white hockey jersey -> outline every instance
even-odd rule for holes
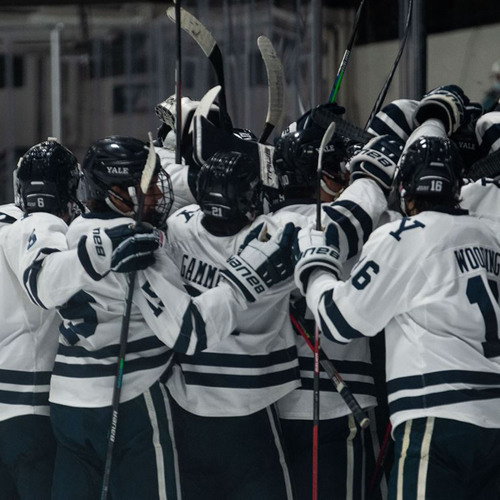
[[[349,276],[349,270],[357,260],[363,244],[378,222],[381,216],[386,214],[387,202],[382,192],[373,181],[366,179],[359,179],[345,190],[334,204],[323,204],[323,225],[332,221],[337,222],[341,229],[339,233],[341,252],[349,257],[344,269],[345,276]],[[372,369],[369,342],[367,338],[357,339],[348,344],[338,344],[322,334],[321,339],[321,347],[350,388],[362,408],[374,407],[377,403]],[[302,386],[284,397],[278,404],[280,417],[286,419],[298,419],[311,420],[313,404],[313,353],[301,336],[296,337],[301,372]],[[349,414],[350,410],[336,390],[332,382],[324,371],[320,369],[320,419],[333,419]],[[316,216],[316,203],[288,206],[285,208],[309,216],[310,224],[314,224]],[[310,311],[302,311],[303,319],[300,312],[301,306],[299,301],[297,308],[297,317],[308,330],[314,336],[314,323]]]
[[[309,283],[307,301],[325,333],[338,341],[346,342],[363,335],[372,336],[385,327],[388,400],[393,429],[406,420],[427,416],[446,418],[467,422],[480,426],[500,428],[500,342],[499,338],[500,308],[498,301],[500,280],[500,226],[466,215],[454,215],[429,211],[385,225],[375,231],[364,247],[360,260],[347,281],[338,281],[329,273],[315,270]]]
[[[45,257],[42,272],[31,271],[29,290],[39,304],[49,308],[60,306],[58,310],[63,320],[60,329],[60,342],[51,382],[50,401],[76,407],[102,407],[110,405],[115,381],[120,335],[128,284],[126,274],[111,273],[99,281],[93,281],[80,266],[75,250]],[[235,323],[235,311],[247,307],[227,284],[195,300],[175,285],[177,271],[167,255],[158,258],[154,266],[138,273],[132,306],[121,399],[123,403],[142,393],[163,375],[171,360],[172,348],[185,352],[192,352],[210,345],[231,332]],[[81,236],[96,227],[104,228],[126,223],[130,223],[131,219],[111,213],[97,216],[86,214],[76,219],[71,225],[67,234],[69,249],[75,249]],[[214,300],[222,303],[216,308],[211,307]]]
[[[486,178],[482,178],[475,182],[464,185],[461,190],[461,201],[460,206],[469,211],[471,215],[496,222],[500,222],[500,181]]]
[[[249,304],[249,308],[238,315],[237,324],[234,333],[215,346],[193,356],[178,355],[179,364],[174,366],[167,385],[176,402],[189,412],[199,415],[213,417],[242,416],[256,412],[275,402],[300,384],[295,341],[288,314],[289,293],[295,287],[291,279],[272,288],[256,303]],[[194,295],[214,287],[220,278],[219,272],[228,257],[237,252],[248,230],[243,231],[234,236],[214,237],[201,224],[203,214],[196,204],[176,212],[168,220],[169,251],[177,264],[186,288]],[[253,227],[266,220],[268,232],[273,235],[274,222],[263,216],[254,222]]]
[[[47,311],[32,303],[29,298],[24,287],[24,276],[25,257],[30,260],[43,251],[47,234],[56,226],[63,234],[67,229],[66,224],[59,218],[45,214],[35,214],[23,218],[23,212],[13,204],[0,206],[0,270],[1,274],[0,301],[2,324],[0,331],[0,421],[23,415],[49,415],[49,385],[58,343],[58,326],[60,321],[55,311]],[[62,241],[65,246],[64,235]]]

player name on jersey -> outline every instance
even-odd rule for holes
[[[499,276],[500,270],[500,261],[499,263],[500,253],[494,250],[481,247],[476,246],[472,247],[468,247],[455,250],[454,254],[461,273],[466,273],[472,270],[477,269],[480,267],[484,268],[489,272]]]
[[[205,288],[213,288],[219,283],[220,277],[219,269],[215,266],[189,255],[183,254],[181,261],[181,266],[180,271],[182,278],[193,283],[201,286]]]

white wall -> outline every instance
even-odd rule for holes
[[[453,83],[462,87],[471,100],[481,101],[485,93],[492,83],[490,72],[492,63],[500,57],[500,23],[463,30],[459,30],[428,36],[427,41],[427,90],[437,86]],[[342,85],[348,88],[340,94],[340,102],[346,105],[348,112],[347,117],[356,124],[364,126],[384,82],[392,66],[399,47],[399,40],[355,47]],[[385,100],[386,104],[397,98],[406,97],[400,94],[399,81],[401,74],[401,64],[399,65]]]

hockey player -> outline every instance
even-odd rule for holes
[[[288,320],[289,291],[294,288],[293,279],[271,291],[239,314],[233,334],[215,346],[193,356],[179,355],[166,384],[173,398],[174,427],[178,450],[183,499],[247,500],[256,499],[293,499],[291,480],[281,436],[275,402],[300,385],[294,335]],[[224,268],[226,259],[234,254],[249,234],[260,233],[265,222],[265,230],[272,234],[276,225],[266,218],[255,219],[262,203],[259,165],[243,152],[217,152],[201,169],[198,181],[199,205],[189,206],[174,213],[168,220],[169,251],[178,266],[186,288],[195,296],[214,287],[225,273]]]
[[[499,192],[495,178],[500,174],[497,160],[500,147],[500,112],[491,112],[478,116],[477,105],[469,102],[462,89],[455,85],[446,85],[435,89],[426,94],[420,101],[406,100],[398,100],[384,107],[376,116],[370,129],[373,134],[390,134],[395,137],[399,137],[411,144],[415,138],[423,135],[443,137],[450,137],[458,146],[465,165],[465,178],[471,177],[474,182],[466,182],[461,191],[461,206],[477,217],[490,218],[496,221],[500,221],[497,208]]]
[[[391,181],[389,171],[393,171],[403,146],[396,141],[380,140],[370,145],[357,156],[353,179],[357,181],[346,190],[349,153],[349,142],[335,134],[323,155],[322,189],[321,194],[323,204],[323,224],[334,221],[341,229],[344,236],[343,243],[349,255],[350,265],[355,262],[362,245],[387,208],[387,201],[383,189],[387,192]],[[324,372],[320,379],[320,402],[318,494],[320,498],[363,498],[374,462],[374,455],[378,449],[373,440],[375,433],[375,421],[369,430],[361,430],[344,402]],[[316,214],[318,151],[324,130],[313,123],[305,128],[286,133],[277,141],[274,162],[285,196],[284,209],[307,215],[315,224]],[[281,423],[290,457],[299,499],[309,499],[312,490],[311,478],[312,416],[313,398],[312,389],[313,359],[311,350],[300,336],[296,338],[301,370],[302,386],[279,401]],[[347,346],[339,346],[322,336],[322,348],[348,383],[363,409],[374,408],[377,403],[373,378],[368,339],[360,339]],[[302,299],[294,299],[291,307],[294,318],[312,335],[314,328],[314,322]],[[341,181],[335,186],[324,185],[332,178]],[[370,170],[377,173],[372,178],[367,174]],[[364,169],[367,159],[372,167]],[[324,187],[334,192],[329,194]]]
[[[361,258],[346,282],[339,279],[345,256],[332,247],[339,247],[335,228],[328,228],[325,233],[308,229],[299,232],[295,278],[324,334],[339,342],[349,342],[356,338],[374,335],[385,327],[387,354],[387,381],[391,419],[395,444],[395,458],[390,477],[389,498],[424,498],[428,499],[459,498],[492,499],[498,495],[498,465],[500,461],[500,417],[498,411],[500,392],[498,336],[500,313],[496,292],[500,279],[495,263],[500,251],[498,227],[469,215],[458,207],[461,181],[460,154],[448,138],[423,136],[411,141],[401,159],[397,183],[406,217],[381,227],[373,232],[363,249]],[[323,259],[319,247],[327,247]]]
[[[89,148],[83,166],[89,197],[89,212],[73,222],[66,236],[70,250],[54,253],[57,248],[46,250],[44,258],[34,262],[27,270],[29,292],[36,303],[47,308],[58,307],[63,320],[58,353],[51,382],[51,419],[58,443],[53,498],[95,498],[100,494],[111,413],[111,404],[127,280],[125,276],[109,272],[110,267],[122,272],[132,269],[130,261],[136,260],[143,266],[151,263],[147,231],[143,239],[139,233],[139,247],[135,255],[125,252],[120,240],[137,215],[139,182],[148,154],[147,144],[134,138],[114,136],[97,141]],[[174,349],[187,353],[205,348],[231,332],[234,326],[235,311],[246,308],[246,297],[253,293],[246,290],[244,281],[237,287],[225,284],[197,299],[192,299],[178,286],[170,259],[164,254],[158,256],[153,266],[138,275],[131,315],[125,368],[110,487],[111,498],[176,498],[178,491],[175,450],[172,442],[169,421],[170,412],[164,389],[159,380],[167,370]],[[156,178],[145,197],[144,219],[161,227],[168,211],[168,203],[161,193],[169,191],[162,184],[166,180],[157,159]],[[252,255],[245,259],[249,250],[260,258],[252,283],[258,280],[259,291],[267,287],[277,275],[261,277],[268,269],[265,249],[274,242],[249,244],[238,257],[246,274],[251,269]],[[73,268],[70,276],[67,270],[75,261],[83,263],[85,273]]]
[[[74,210],[78,202],[76,196],[80,175],[77,159],[71,152],[53,138],[31,147],[20,160],[17,170],[16,188],[22,186],[21,194],[14,203],[0,207],[0,265],[2,270],[1,315],[3,324],[0,336],[0,385],[0,469],[3,475],[0,481],[1,497],[5,499],[50,499],[56,446],[49,419],[49,384],[58,342],[58,329],[59,320],[55,311],[46,311],[33,304],[25,293],[23,279],[18,274],[21,249],[37,246],[38,230],[48,218],[66,230],[66,224],[74,215]],[[24,217],[22,224],[14,222]],[[9,482],[13,491],[9,492]]]

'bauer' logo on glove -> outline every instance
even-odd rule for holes
[[[268,240],[260,241],[266,232],[262,223],[249,233],[237,256],[232,256],[227,260],[226,268],[220,272],[227,280],[237,287],[249,302],[253,302],[267,289],[289,278],[293,273],[293,266],[291,252],[291,244],[295,229],[293,223],[289,223]]]

